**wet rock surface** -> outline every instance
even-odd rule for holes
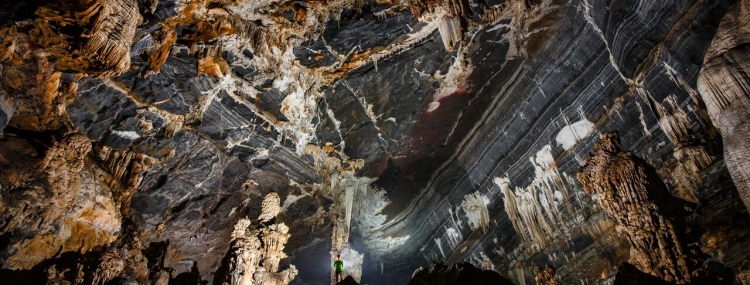
[[[89,0],[83,1],[24,1],[0,4],[0,275],[34,283],[220,283],[226,280],[234,250],[232,230],[241,218],[257,219],[264,210],[264,197],[276,192],[279,205],[276,218],[289,227],[285,247],[272,269],[297,265],[297,272],[280,279],[289,284],[331,284],[330,258],[340,251],[359,259],[357,271],[362,284],[407,283],[415,269],[433,262],[471,263],[420,270],[416,277],[492,276],[518,284],[571,284],[626,280],[634,271],[622,263],[636,259],[638,251],[627,237],[635,234],[600,206],[604,195],[591,195],[575,176],[604,133],[619,131],[622,149],[649,166],[648,181],[664,186],[662,194],[641,201],[663,213],[673,199],[687,200],[692,211],[653,215],[649,224],[671,226],[702,254],[699,264],[688,266],[699,281],[712,276],[742,280],[750,250],[742,164],[747,94],[746,1],[681,0],[677,1],[530,0],[484,1],[258,1]],[[633,264],[664,280],[686,273],[665,275]],[[676,244],[663,244],[665,252],[675,251]]]

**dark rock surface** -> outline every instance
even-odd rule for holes
[[[350,276],[348,276],[341,281],[335,284],[338,285],[360,285]]]
[[[614,277],[614,284],[623,285],[652,284],[656,285],[660,285],[675,284],[673,283],[667,282],[653,276],[647,274],[640,271],[632,265],[628,263],[624,263],[617,268],[617,273]]]
[[[6,127],[12,116],[15,108],[14,107],[7,99],[5,96],[0,96],[0,133]]]
[[[426,285],[430,284],[439,285],[464,285],[473,284],[482,285],[486,284],[507,285],[515,285],[511,281],[505,278],[496,272],[492,271],[479,269],[468,263],[453,264],[447,265],[436,263],[429,268],[421,268],[414,272],[412,279],[407,283],[410,285]]]

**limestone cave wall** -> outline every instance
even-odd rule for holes
[[[289,1],[279,0],[23,0],[0,3],[0,280],[16,280],[20,284],[333,284],[330,263],[341,252],[353,278],[364,284],[407,284],[417,268],[434,263],[470,263],[484,272],[494,271],[515,284],[621,284],[655,278],[677,283],[706,282],[717,276],[743,284],[750,282],[747,151],[749,81],[748,70],[749,1],[695,0],[644,1],[628,0],[382,0]],[[636,232],[641,226],[660,229]]]

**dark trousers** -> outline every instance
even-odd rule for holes
[[[343,280],[343,271],[337,271],[335,272],[336,276],[336,281],[337,283]]]

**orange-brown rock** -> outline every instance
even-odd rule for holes
[[[548,266],[543,269],[536,267],[534,268],[535,280],[537,285],[561,285],[561,284],[554,275],[555,273],[555,269]]]
[[[680,215],[682,205],[678,203],[669,203],[676,199],[670,196],[665,185],[660,179],[653,168],[644,161],[627,152],[623,151],[620,144],[619,135],[615,132],[603,134],[586,161],[586,165],[579,170],[577,175],[583,186],[584,191],[588,194],[595,195],[599,205],[615,220],[618,234],[626,237],[631,246],[631,262],[642,271],[670,282],[685,284],[691,282],[691,273],[689,255],[682,237],[684,217]]]

